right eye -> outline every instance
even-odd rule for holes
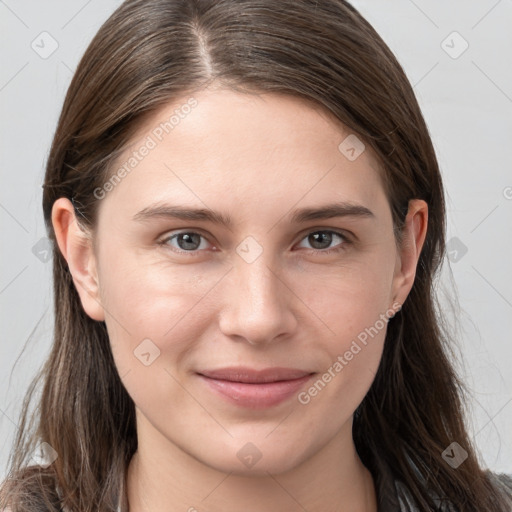
[[[176,233],[166,237],[159,242],[159,245],[166,247],[170,247],[172,251],[179,253],[188,253],[193,256],[199,249],[205,249],[205,244],[202,244],[202,239],[207,240],[204,236],[199,233],[192,231],[181,231],[183,232]]]

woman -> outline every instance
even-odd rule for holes
[[[3,485],[1,506],[17,510],[122,511],[271,511],[512,510],[512,480],[482,468],[463,421],[464,388],[450,363],[448,341],[435,300],[435,279],[445,252],[445,213],[442,181],[429,134],[409,82],[390,50],[360,14],[344,0],[237,0],[128,0],[106,21],[86,51],[68,91],[47,164],[42,210],[54,248],[55,336],[52,352],[42,371],[43,387],[33,435],[27,425],[27,406],[13,454],[10,476]],[[34,464],[34,449],[45,457]]]

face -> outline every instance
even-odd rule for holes
[[[117,161],[118,177],[95,192],[100,202],[97,228],[88,268],[93,277],[87,293],[79,289],[85,310],[95,319],[105,319],[116,364],[125,387],[136,404],[141,429],[193,456],[198,461],[226,472],[282,472],[299,464],[349,431],[354,412],[371,385],[380,362],[388,318],[399,309],[411,287],[416,256],[399,252],[394,238],[391,213],[377,161],[368,147],[361,152],[353,135],[325,113],[299,99],[277,94],[249,95],[222,90],[202,91],[165,107],[147,121],[126,153]],[[211,379],[201,374],[232,367],[256,370],[275,368],[298,370],[288,374],[277,372],[257,375],[240,370]],[[252,468],[247,455],[259,460]]]

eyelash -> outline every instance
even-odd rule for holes
[[[312,234],[319,233],[328,233],[333,234],[341,238],[343,242],[332,248],[326,249],[309,249],[314,253],[320,253],[324,255],[338,252],[346,250],[346,245],[351,244],[351,240],[344,234],[335,230],[323,229],[318,229],[307,232],[305,236],[301,238],[300,242],[302,241]],[[205,239],[207,238],[200,233],[195,231],[179,231],[181,232],[166,237],[157,243],[158,245],[166,248],[170,247],[168,243],[172,239],[184,234],[196,234]],[[191,256],[195,256],[200,250],[186,251],[172,247],[170,250],[176,253]]]

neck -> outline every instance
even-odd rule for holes
[[[247,473],[222,472],[200,461],[166,439],[145,420],[138,423],[139,446],[129,465],[127,476],[127,496],[129,503],[129,512],[200,512],[204,510],[211,512],[237,512],[257,504],[257,509],[269,512],[302,512],[306,510],[313,512],[377,512],[377,502],[372,476],[357,454],[351,435],[351,421],[347,423],[337,435],[315,453],[292,469],[282,473],[258,475]]]

